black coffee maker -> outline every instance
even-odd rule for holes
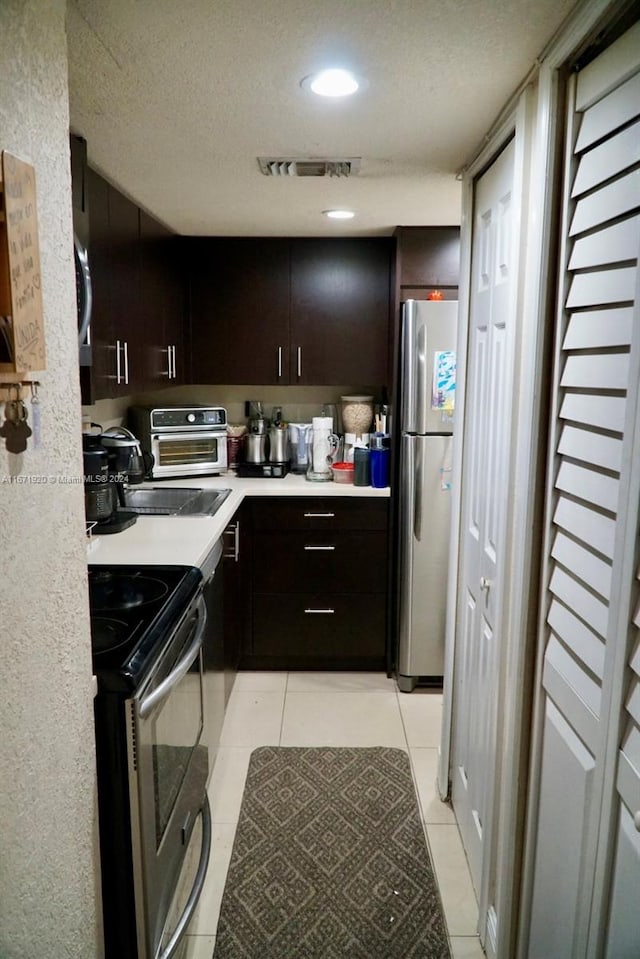
[[[124,483],[135,485],[141,483],[149,476],[154,464],[154,459],[152,455],[141,449],[140,442],[134,434],[124,427],[112,427],[103,432],[100,437],[100,442],[107,451],[110,471],[116,482],[116,486],[121,496]],[[122,506],[125,500],[121,499]]]
[[[83,460],[85,511],[87,522],[96,524],[92,531],[103,534],[120,532],[137,521],[137,514],[117,507],[124,504],[124,483],[128,481],[127,473],[122,471],[103,443],[103,433],[83,433]],[[91,424],[92,428],[102,429],[98,424]]]

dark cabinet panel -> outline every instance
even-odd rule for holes
[[[302,498],[284,497],[265,500],[256,499],[252,500],[252,512],[254,529],[279,531],[286,530],[387,530],[389,502],[387,498],[350,497],[339,497]]]
[[[190,289],[192,381],[205,383],[282,385],[385,384],[388,373],[391,256],[396,244],[391,239],[369,238],[348,240],[255,238],[191,238],[184,241]]]
[[[224,546],[223,559],[224,609],[224,647],[225,703],[228,702],[239,664],[244,637],[247,589],[246,574],[248,551],[248,539],[243,506],[236,513],[223,532],[223,542]]]
[[[289,240],[269,239],[199,238],[188,240],[185,247],[190,282],[192,381],[199,383],[250,384],[289,384]]]
[[[248,512],[252,530],[246,602],[248,630],[243,647],[242,665],[252,668],[383,668],[385,662],[386,634],[388,543],[387,519],[388,501],[343,496],[321,498],[250,498]]]
[[[112,338],[115,342],[116,377],[113,383],[113,395],[125,395],[146,384],[148,376],[144,351],[145,339],[144,319],[141,310],[139,258],[139,208],[130,200],[118,191],[109,187],[109,228],[111,252],[111,284]]]
[[[321,385],[350,383],[381,384],[387,382],[388,364],[391,242],[385,239],[295,239],[291,247],[291,383]]]
[[[318,590],[327,593],[360,593],[385,592],[387,576],[387,533],[356,530],[345,532],[323,532],[311,530],[307,532],[256,532],[254,536],[254,559],[253,590],[262,593],[293,593],[308,592],[311,584]]]
[[[169,230],[137,206],[89,167],[87,172],[89,219],[89,257],[93,294],[91,326],[91,366],[86,369],[82,385],[84,403],[184,381],[184,328],[185,304],[183,274],[176,238]],[[169,346],[176,348],[169,359]],[[173,374],[169,380],[169,362]]]
[[[168,228],[144,211],[140,211],[140,278],[141,306],[145,335],[146,384],[150,389],[168,385],[175,385],[184,381],[184,314],[185,310],[183,278],[177,239]]]
[[[139,233],[139,212],[137,206],[109,185],[101,176],[88,169],[90,242],[89,251],[93,298],[90,333],[92,357],[91,378],[94,399],[124,395],[144,384],[145,378],[143,351],[144,333],[140,306],[138,237]]]
[[[450,290],[456,292],[459,280],[460,256],[460,229],[454,225],[446,227],[400,227],[396,232],[398,244],[399,278],[400,286],[406,289],[401,298],[406,300],[411,294],[420,299],[420,290],[424,298],[430,289]]]
[[[384,643],[386,607],[384,594],[359,595],[357,600],[351,595],[309,593],[304,595],[265,594],[254,597],[253,620],[253,643],[252,652],[257,664],[267,665],[271,662],[275,668],[333,667],[344,666],[376,669],[383,667],[385,651]]]
[[[171,346],[173,350],[172,361],[172,385],[187,383],[187,374],[189,366],[187,352],[187,316],[186,281],[179,236],[172,234],[163,239],[160,262],[165,281],[164,285],[165,295],[165,308],[163,316],[164,334],[163,345]]]

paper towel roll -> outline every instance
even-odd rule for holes
[[[328,472],[330,469],[329,462],[331,451],[331,443],[330,439],[332,432],[332,428],[333,422],[332,417],[312,417],[313,440],[312,449],[312,463],[314,472],[319,473]]]

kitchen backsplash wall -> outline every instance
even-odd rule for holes
[[[339,404],[341,395],[363,394],[373,395],[377,402],[381,399],[381,387],[343,386],[317,387],[234,386],[189,385],[167,389],[158,392],[98,401],[92,406],[83,407],[83,417],[88,417],[105,428],[124,424],[128,406],[133,404],[154,405],[190,403],[222,406],[227,409],[229,423],[245,423],[245,400],[262,400],[265,414],[269,418],[273,406],[281,406],[284,420],[295,422],[308,422],[312,417],[320,414],[323,404],[330,403]]]
[[[114,399],[110,399],[98,400],[94,405],[82,407],[82,423],[88,420],[99,425],[105,430],[111,427],[123,425],[125,421],[128,406],[133,403],[133,397],[119,397]]]

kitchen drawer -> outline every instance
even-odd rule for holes
[[[310,594],[290,595],[254,594],[253,607],[253,632],[252,655],[257,658],[263,657],[284,660],[293,668],[316,665],[357,666],[366,663],[382,665],[384,660],[386,603],[384,594],[362,594],[357,597],[341,594]]]
[[[358,593],[384,592],[386,588],[387,570],[387,533],[356,530],[345,532],[310,530],[305,532],[258,532],[254,533],[252,586],[255,593],[308,593],[310,588],[327,593]]]
[[[254,530],[290,530],[309,529],[332,530],[386,530],[388,521],[388,503],[386,499],[371,498],[337,497],[321,498],[276,498],[252,499],[252,517]]]

